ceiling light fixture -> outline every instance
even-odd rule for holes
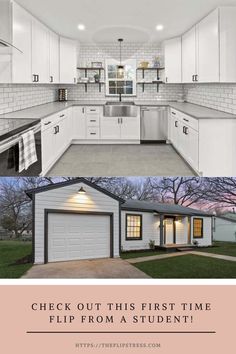
[[[164,28],[164,26],[160,24],[161,25],[157,25],[156,28],[157,31],[162,31]]]
[[[80,24],[79,23],[78,28],[80,31],[84,31],[85,29],[85,25],[84,24]]]
[[[120,77],[123,77],[124,75],[124,65],[122,65],[122,44],[124,40],[121,38],[119,39],[118,40],[118,41],[120,45],[120,65],[118,65],[118,72]]]

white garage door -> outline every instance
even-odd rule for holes
[[[48,219],[48,262],[75,260],[85,259],[102,258],[110,257],[110,217],[105,215],[64,214],[49,214]]]

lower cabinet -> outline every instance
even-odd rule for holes
[[[191,118],[187,119],[186,116],[177,111],[171,110],[169,120],[170,124],[169,139],[173,145],[187,162],[188,162],[195,171],[199,171],[199,133],[197,129],[195,124],[193,124],[194,128],[192,128],[191,123]]]
[[[72,111],[70,107],[69,109],[47,118],[42,121],[42,172],[43,174],[47,173],[54,164],[61,156],[69,145],[71,141],[72,127]]]
[[[140,141],[140,118],[138,117],[102,117],[101,120],[101,140],[127,140]]]

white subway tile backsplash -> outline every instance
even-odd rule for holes
[[[236,84],[224,84],[219,84],[184,84],[184,94],[186,101],[192,103],[202,105],[211,108],[223,111],[230,113],[236,114]]]
[[[18,84],[17,85],[11,84],[0,85],[0,114],[9,113],[18,110],[26,108],[55,101],[57,100],[57,93],[58,85],[34,85],[26,84],[22,85]]]

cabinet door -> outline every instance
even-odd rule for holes
[[[49,33],[48,29],[37,20],[33,18],[32,23],[32,75],[38,75],[38,81],[36,82],[43,83],[49,83]]]
[[[122,118],[121,119],[121,139],[126,140],[140,140],[140,121],[139,117],[124,117]]]
[[[184,83],[188,83],[193,82],[193,75],[197,75],[196,54],[197,39],[196,34],[196,26],[194,26],[194,27],[182,36],[182,82]]]
[[[77,81],[76,76],[77,78],[76,66],[77,68],[77,51],[76,42],[73,40],[68,39],[61,37],[60,38],[60,83],[71,84],[76,83]]]
[[[59,83],[59,36],[55,33],[50,31],[49,34],[49,77],[50,75],[49,80],[52,83]]]
[[[52,166],[56,158],[57,151],[56,138],[56,131],[54,126],[44,131],[42,131],[42,168],[43,174],[47,172]]]
[[[182,50],[181,37],[180,37],[169,40],[168,39],[165,43],[165,68],[166,82],[169,83],[181,83],[182,81]]]
[[[219,82],[219,9],[217,9],[203,19],[197,26],[198,38],[198,76],[199,74],[198,82]]]
[[[121,123],[120,125],[121,118],[115,117],[101,117],[101,139],[104,140],[117,140],[121,138]]]
[[[177,149],[178,149],[179,141],[179,137],[180,123],[177,117],[176,116],[171,114],[169,118],[170,122],[170,139],[172,143],[175,147]]]
[[[198,145],[199,147],[198,136],[198,132],[193,129],[189,127],[185,127],[184,138],[185,141],[184,146],[184,150],[183,152],[184,156],[188,162],[194,169],[198,171],[199,169],[199,152]]]
[[[73,107],[72,118],[72,127],[73,125],[72,139],[77,139],[82,140],[86,139],[86,120],[85,107]]]
[[[230,7],[224,7],[220,8],[220,82],[236,82],[236,39],[235,41],[236,35],[236,7]]]
[[[31,60],[31,26],[32,16],[20,6],[14,2],[12,4],[13,18],[12,16],[13,26],[13,45],[18,48],[23,52],[21,54],[18,50],[13,50],[12,55],[12,83],[32,83]]]

